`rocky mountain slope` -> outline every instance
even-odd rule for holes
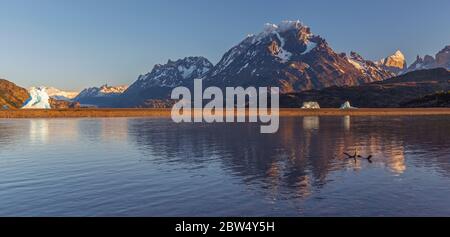
[[[158,64],[148,73],[144,75],[140,75],[136,81],[126,90],[122,96],[123,100],[135,105],[144,103],[144,101],[151,99],[166,98],[170,97],[170,93],[173,88],[178,86],[190,84],[194,79],[202,77],[206,73],[213,67],[212,63],[204,57],[188,57],[174,61],[170,60],[165,65]]]
[[[9,81],[4,79],[0,79],[0,109],[5,109],[7,108],[12,109],[16,109],[21,108],[26,101],[30,97],[27,90],[24,88],[20,87],[13,83]]]

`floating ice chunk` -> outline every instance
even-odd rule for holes
[[[356,109],[356,107],[353,107],[351,106],[349,101],[346,101],[345,103],[341,105],[340,109]]]
[[[320,106],[318,102],[312,101],[306,101],[308,102],[303,102],[303,104],[301,108],[304,109],[320,109]]]

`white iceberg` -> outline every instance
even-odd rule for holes
[[[49,102],[49,98],[50,98],[46,91],[46,87],[31,87],[28,91],[30,95],[30,97],[24,104],[22,108],[23,109],[50,109],[51,107]]]
[[[356,107],[351,106],[349,101],[346,101],[345,103],[341,105],[340,109],[356,109]]]
[[[318,102],[313,101],[309,101],[307,102],[303,102],[303,104],[301,108],[304,109],[320,109],[320,104],[319,106]]]

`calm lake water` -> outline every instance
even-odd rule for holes
[[[450,116],[429,116],[425,117],[291,117],[281,118],[279,132],[275,134],[259,134],[259,124],[174,124],[170,119],[160,118],[57,119],[30,119],[0,120],[0,216],[411,216],[450,215]],[[346,159],[342,152],[352,153],[358,147],[363,156],[372,155],[372,164],[363,159]]]

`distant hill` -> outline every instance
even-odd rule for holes
[[[13,109],[21,108],[22,106],[27,100],[30,97],[27,90],[24,88],[20,87],[13,83],[9,81],[4,79],[0,79],[0,109],[4,108],[8,108]]]
[[[436,69],[422,70],[412,72],[385,80],[352,87],[331,87],[320,90],[313,90],[296,93],[290,93],[281,95],[280,102],[280,107],[300,107],[306,101],[317,101],[322,108],[337,108],[346,101],[350,101],[353,106],[370,108],[387,107],[399,107],[406,106],[408,102],[412,101],[421,97],[443,91],[449,91],[450,71],[441,68]],[[428,107],[425,103],[422,105]],[[411,103],[408,107],[413,105]]]
[[[446,91],[448,92],[440,92],[433,94],[424,96],[401,104],[402,107],[419,107],[417,108],[424,107],[450,107],[450,91]]]
[[[93,87],[87,88],[81,91],[72,101],[85,105],[92,105],[100,107],[118,107],[116,102],[120,101],[119,97],[121,96],[123,92],[127,90],[128,86],[126,85],[113,86],[109,86],[105,84],[99,87]]]

